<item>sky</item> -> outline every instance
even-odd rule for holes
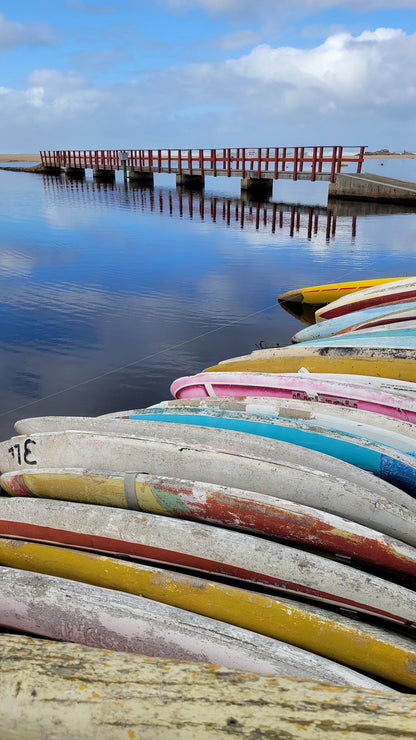
[[[416,151],[416,0],[200,0],[15,0],[0,7],[0,153],[30,153],[45,149],[107,149],[307,146],[316,145],[368,146],[368,150]]]

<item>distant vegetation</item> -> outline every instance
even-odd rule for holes
[[[372,151],[365,151],[365,155],[389,156],[401,156],[412,155],[415,153],[404,150],[401,152],[390,151],[389,149],[378,149],[380,150]]]

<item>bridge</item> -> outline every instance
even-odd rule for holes
[[[360,175],[366,146],[337,146],[274,147],[205,149],[167,149],[60,151],[40,151],[42,170],[47,174],[56,174],[64,171],[68,176],[83,177],[86,169],[92,169],[94,178],[114,180],[116,170],[123,170],[125,182],[128,178],[152,186],[155,173],[176,174],[176,184],[203,189],[206,176],[240,177],[241,189],[247,191],[259,191],[266,196],[271,194],[274,180],[284,179],[334,182],[342,167],[349,165]]]

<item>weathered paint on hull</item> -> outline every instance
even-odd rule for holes
[[[339,376],[339,382],[336,375],[303,373],[299,372],[290,374],[281,373],[237,372],[229,370],[223,373],[220,369],[218,372],[207,372],[178,378],[171,384],[171,394],[177,399],[240,396],[259,396],[265,398],[279,398],[300,399],[307,402],[312,401],[360,409],[366,411],[385,414],[412,423],[416,423],[416,384],[408,383],[403,387],[396,381],[386,382],[386,387],[373,387],[374,379],[370,382],[361,376]],[[357,382],[351,381],[355,377]]]
[[[184,522],[166,517],[105,507],[48,500],[11,499],[0,502],[0,535],[9,538],[32,540],[136,558],[222,576],[226,576],[248,584],[254,584],[357,611],[391,622],[416,628],[416,592],[330,559],[259,537],[188,521]]]
[[[414,328],[407,330],[400,328],[395,331],[391,329],[385,330],[374,331],[370,333],[356,333],[333,336],[326,339],[320,339],[302,343],[302,347],[341,347],[350,349],[351,352],[356,348],[362,348],[371,351],[375,349],[409,349],[414,350],[416,346],[416,340]]]
[[[80,645],[55,642],[31,637],[0,634],[0,651],[2,659],[2,732],[4,740],[56,740],[63,737],[67,740],[138,740],[196,740],[228,740],[232,737],[261,738],[283,736],[288,740],[346,740],[385,740],[389,738],[411,738],[414,734],[414,697],[400,693],[341,687],[323,683],[243,672],[205,664],[193,664],[96,649]]]
[[[140,432],[140,424],[144,424],[151,435],[154,423],[162,423],[178,425],[192,425],[204,428],[224,429],[277,440],[326,454],[374,474],[412,495],[416,495],[416,460],[409,456],[416,452],[414,447],[403,454],[388,434],[382,443],[364,436],[364,431],[356,428],[345,433],[332,427],[328,428],[312,421],[301,419],[279,419],[223,409],[218,411],[205,409],[144,409],[126,419],[114,420],[110,422],[81,421],[79,426],[75,423],[72,429],[97,431],[104,424],[115,433]],[[409,444],[404,440],[403,445],[408,448]]]
[[[57,577],[0,566],[0,581],[2,597],[0,604],[0,624],[6,627],[59,640],[66,640],[90,646],[165,658],[217,664],[232,668],[256,672],[289,675],[301,678],[320,678],[345,685],[371,686],[371,680],[347,668],[290,645],[256,633],[156,601],[133,595]]]
[[[323,426],[334,428],[347,432],[354,428],[364,430],[363,435],[386,444],[388,439],[393,441],[393,445],[404,452],[416,452],[416,425],[381,414],[371,413],[358,409],[312,401],[305,401],[294,399],[265,398],[248,396],[242,397],[231,397],[192,399],[178,399],[162,401],[149,408],[168,408],[172,409],[191,408],[226,409],[281,418],[303,419],[307,421],[315,421]],[[48,431],[45,427],[37,428],[40,419],[50,419],[50,423],[55,424],[57,419],[62,420],[67,417],[36,417],[23,421],[24,427],[18,429],[19,433],[29,434],[36,431]],[[123,416],[137,413],[138,409],[121,412]],[[71,425],[65,422],[65,428],[69,429]],[[30,425],[34,422],[34,428]]]
[[[232,586],[157,568],[66,548],[0,539],[0,564],[6,566],[74,580],[105,588],[115,589],[158,601],[234,625],[285,642],[372,675],[416,690],[416,644],[414,640],[397,635],[381,628],[371,626],[337,615],[313,605],[309,606],[279,597],[251,592]]]
[[[90,417],[43,416],[18,420],[14,425],[18,435],[67,430],[125,432],[135,429],[134,425],[126,423],[143,414],[153,413],[161,409],[177,414],[194,413],[198,408],[220,413],[236,412],[255,416],[257,420],[266,422],[280,419],[298,421],[328,429],[354,434],[394,448],[403,452],[416,455],[416,426],[382,415],[374,416],[356,409],[326,405],[322,403],[306,402],[287,399],[277,400],[245,397],[247,400],[226,398],[217,401],[213,398],[200,401],[188,400],[164,401],[149,408],[124,411],[112,418]]]
[[[371,287],[353,294],[347,295],[316,311],[316,320],[319,321],[339,316],[356,311],[383,305],[388,306],[395,305],[416,300],[416,277],[411,277],[403,280],[390,282],[383,285]]]
[[[296,289],[283,293],[278,296],[278,301],[298,302],[312,304],[327,304],[345,296],[367,288],[405,279],[401,277],[393,278],[384,278],[360,280],[319,285]]]
[[[349,329],[345,329],[334,335],[340,337],[346,334],[354,337],[359,335],[366,336],[374,335],[379,336],[383,334],[395,336],[397,334],[403,333],[405,335],[416,328],[416,307],[413,311],[413,316],[409,319],[410,312],[407,312],[407,317],[402,316],[399,318],[398,314],[391,315],[377,321],[368,321],[353,326]]]
[[[383,306],[355,311],[349,314],[319,322],[303,329],[296,333],[292,338],[292,342],[296,343],[307,341],[314,339],[325,338],[346,331],[354,330],[354,328],[375,326],[392,321],[400,321],[402,317],[406,318],[416,318],[416,302],[407,302],[409,303],[400,304],[400,308]]]
[[[142,424],[143,432],[139,434],[131,432],[127,435],[99,432],[54,432],[15,437],[0,444],[0,471],[8,471],[43,468],[91,468],[103,472],[145,471],[149,473],[244,488],[263,493],[273,493],[286,498],[289,493],[308,490],[312,496],[323,496],[328,480],[322,481],[322,473],[331,476],[332,500],[338,487],[332,478],[341,479],[341,486],[358,486],[361,492],[367,491],[416,511],[416,501],[400,489],[366,471],[327,455],[279,441],[233,431],[155,422],[150,434],[147,422],[131,422],[127,419],[125,424]]]
[[[258,350],[248,355],[225,360],[204,370],[204,372],[236,372],[295,373],[303,368],[312,373],[328,373],[353,374],[395,379],[414,383],[416,379],[416,351],[411,349],[396,349],[323,346],[307,347],[303,344],[273,349]]]
[[[219,412],[198,409],[181,412],[173,412],[167,409],[145,411],[140,415],[133,416],[131,421],[165,422],[175,424],[188,424],[237,431],[275,439],[326,454],[370,472],[416,497],[416,459],[397,450],[371,441],[353,434],[345,434],[334,429],[328,430],[303,420],[261,419],[253,415],[223,410]]]
[[[253,533],[332,553],[347,558],[364,567],[369,565],[379,570],[396,572],[416,578],[416,549],[372,529],[310,507],[248,491],[165,477],[136,474],[133,485],[126,490],[123,475],[99,475],[90,470],[73,472],[56,470],[5,474],[1,480],[3,488],[12,495],[35,497],[94,504],[135,510],[216,525]]]

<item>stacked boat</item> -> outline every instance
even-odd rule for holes
[[[173,398],[146,409],[133,409],[99,417],[36,417],[16,421],[16,436],[0,444],[1,486],[11,496],[0,498],[0,624],[3,628],[91,646],[171,659],[213,663],[240,670],[325,681],[336,685],[378,689],[382,691],[416,691],[416,278],[400,278],[364,284],[342,284],[292,291],[291,299],[318,303],[316,323],[297,332],[290,347],[263,350],[221,362],[198,374],[176,379],[171,386]]]

